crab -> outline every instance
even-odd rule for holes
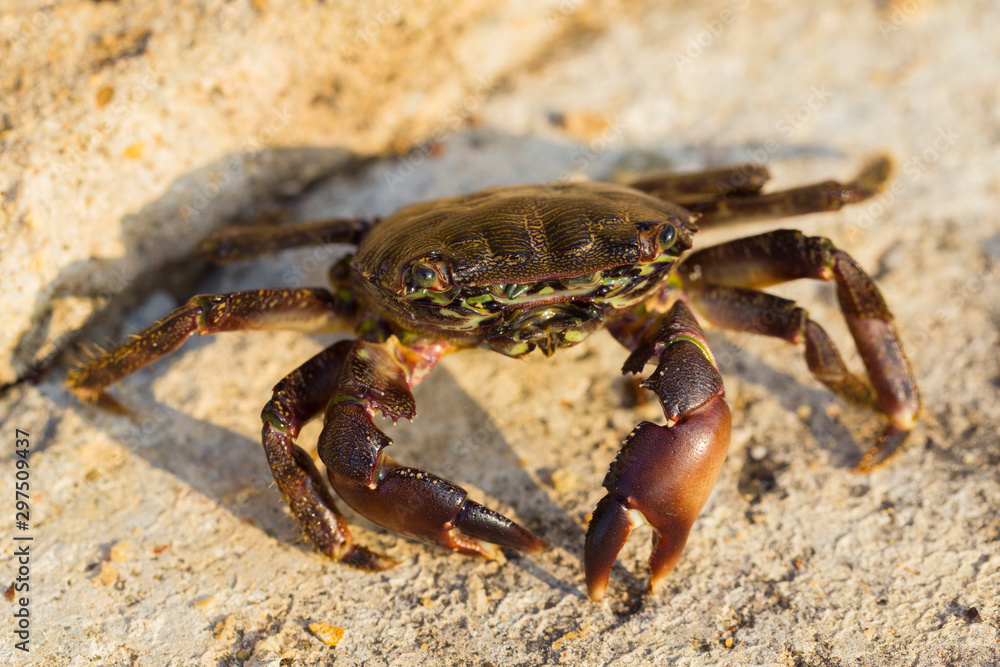
[[[756,164],[685,174],[654,174],[625,184],[589,182],[504,187],[412,205],[382,220],[340,219],[294,225],[238,227],[219,231],[202,243],[200,253],[219,263],[248,259],[278,250],[315,243],[350,243],[357,248],[329,271],[333,289],[269,289],[197,296],[124,344],[100,354],[68,375],[68,386],[82,401],[120,407],[107,390],[112,383],[178,349],[193,334],[288,328],[318,333],[353,326],[357,338],[333,343],[277,383],[262,413],[262,442],[273,477],[303,532],[326,557],[370,571],[392,567],[394,560],[356,543],[330,489],[360,515],[397,534],[466,554],[493,557],[500,546],[534,554],[548,543],[511,519],[470,499],[461,485],[396,461],[386,453],[392,441],[372,420],[376,411],[394,421],[416,415],[412,390],[448,352],[482,346],[512,358],[576,345],[603,326],[630,351],[622,373],[639,374],[651,362],[656,368],[640,386],[656,394],[667,423],[640,422],[626,437],[604,480],[605,494],[594,509],[583,547],[586,587],[593,601],[604,597],[612,566],[632,530],[643,522],[654,528],[648,591],[653,593],[678,563],[694,522],[706,502],[727,456],[732,424],[722,378],[695,312],[714,325],[802,343],[811,374],[841,397],[883,413],[889,424],[854,469],[869,473],[900,450],[920,411],[918,390],[891,315],[877,286],[852,258],[827,239],[792,230],[775,230],[688,253],[698,227],[835,210],[879,193],[892,171],[889,158],[871,158],[849,183],[830,181],[764,194],[767,170]],[[799,277],[834,282],[842,311],[871,383],[852,373],[824,329],[795,303],[760,290]],[[304,424],[322,413],[324,421],[317,448],[327,479],[295,440]]]

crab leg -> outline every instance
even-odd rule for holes
[[[919,412],[919,393],[891,315],[877,286],[849,255],[835,248],[827,238],[806,236],[794,230],[779,230],[703,249],[690,255],[678,269],[691,300],[709,320],[720,326],[778,337],[794,343],[805,341],[807,363],[814,376],[837,393],[855,402],[879,406],[891,422],[874,446],[865,453],[855,470],[868,473],[883,463],[901,447]],[[800,278],[836,281],[840,306],[875,390],[874,399],[866,384],[848,371],[843,359],[825,331],[792,302],[753,289]]]
[[[711,200],[727,195],[749,196],[758,194],[771,176],[766,168],[756,163],[746,163],[739,165],[680,174],[671,172],[644,175],[635,180],[627,181],[627,185],[662,199],[688,207],[695,202]]]
[[[510,519],[468,499],[464,489],[447,480],[422,470],[401,465],[388,456],[384,450],[393,442],[375,426],[372,418],[375,410],[395,421],[402,417],[410,419],[415,415],[415,404],[409,387],[418,383],[451,347],[440,342],[425,348],[406,348],[393,336],[384,343],[357,342],[347,355],[336,381],[334,396],[327,409],[318,449],[334,490],[351,507],[370,520],[396,533],[466,554],[492,556],[494,551],[481,542],[487,542],[531,553],[544,548],[545,542]]]
[[[836,211],[845,205],[862,201],[879,193],[892,172],[892,161],[883,155],[869,161],[850,182],[827,181],[761,195],[760,186],[767,177],[766,170],[752,163],[721,170],[702,172],[686,175],[690,182],[697,182],[698,176],[705,176],[700,196],[683,193],[676,201],[691,211],[702,215],[697,224],[702,228],[769,218],[784,217],[827,211]],[[670,188],[661,186],[662,178],[639,181],[630,186],[669,200],[675,196]]]
[[[338,328],[353,307],[350,303],[336,298],[326,289],[265,289],[225,294],[196,296],[155,324],[135,336],[128,342],[98,356],[85,365],[70,372],[67,381],[72,391],[83,401],[96,403],[121,411],[125,410],[105,391],[108,386],[135,371],[149,365],[179,348],[192,334],[207,335],[227,331],[262,330],[298,330],[316,332]]]
[[[352,341],[342,341],[322,351],[286,377],[274,387],[273,396],[262,411],[262,441],[274,479],[304,533],[326,556],[363,569],[382,570],[395,564],[393,560],[353,543],[347,524],[337,507],[326,482],[315,466],[310,455],[294,442],[302,426],[321,412],[336,391],[336,378],[352,346]]]
[[[586,579],[590,598],[602,600],[614,561],[634,527],[646,522],[654,528],[653,548],[650,558],[649,591],[653,592],[677,564],[693,524],[712,491],[727,454],[731,428],[730,411],[723,398],[724,386],[700,328],[687,306],[678,300],[665,315],[651,321],[622,369],[626,373],[639,373],[650,358],[657,355],[659,363],[653,374],[641,385],[656,394],[671,425],[665,427],[643,421],[627,436],[602,485],[609,491],[596,507],[588,529],[584,548]]]
[[[300,223],[292,225],[256,225],[225,228],[212,234],[199,245],[198,254],[204,259],[216,264],[225,264],[247,260],[288,249],[312,245],[322,245],[339,243],[357,244],[365,233],[378,219],[349,218]]]

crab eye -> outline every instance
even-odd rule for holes
[[[665,250],[673,246],[677,238],[676,230],[673,226],[668,224],[660,232],[658,236],[658,243],[661,250]]]
[[[419,262],[412,267],[411,274],[415,283],[420,287],[429,288],[433,287],[438,281],[437,271],[431,265],[425,262]]]
[[[411,289],[426,290],[433,292],[446,292],[451,286],[448,267],[445,262],[435,259],[424,259],[413,262],[404,277],[404,281],[409,284]]]

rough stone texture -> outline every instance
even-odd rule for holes
[[[511,74],[479,109],[480,127],[458,131],[430,150],[374,161],[325,180],[291,203],[292,217],[388,213],[407,202],[504,183],[558,179],[580,172],[604,178],[620,167],[659,165],[694,168],[753,159],[769,162],[777,187],[851,173],[868,153],[887,150],[899,163],[893,194],[843,212],[778,223],[831,237],[876,276],[896,316],[921,386],[925,412],[905,451],[883,470],[862,478],[847,469],[878,430],[878,420],[829,396],[809,375],[798,351],[783,343],[710,331],[734,411],[734,438],[727,466],[693,533],[684,557],[659,596],[643,594],[649,533],[638,532],[623,553],[605,603],[591,604],[581,592],[584,525],[619,440],[639,419],[660,419],[655,403],[631,408],[617,371],[626,355],[605,333],[566,353],[516,362],[479,350],[449,357],[415,392],[420,417],[389,430],[397,458],[461,481],[476,498],[517,516],[554,545],[542,555],[484,562],[444,554],[353,521],[357,540],[402,560],[396,569],[371,576],[328,562],[302,543],[273,486],[259,446],[259,411],[275,381],[333,339],[292,334],[234,334],[192,341],[182,353],[121,383],[117,390],[141,418],[136,422],[78,407],[68,398],[58,369],[36,385],[17,385],[0,404],[6,438],[20,427],[32,433],[32,654],[14,651],[10,613],[0,622],[0,656],[31,665],[417,664],[992,665],[1000,663],[1000,334],[1000,231],[995,208],[1000,182],[997,4],[851,3],[825,7],[775,0],[764,3],[663,3],[634,15],[591,15],[528,67]],[[333,256],[329,249],[310,249],[213,272],[195,287],[201,292],[313,283]],[[857,364],[829,286],[803,283],[776,290],[803,302]],[[111,335],[118,339],[176,306],[178,297],[158,289]],[[0,544],[11,545],[14,458],[0,468],[0,492],[9,520],[0,523]],[[140,196],[102,179],[101,197],[135,196],[130,210],[149,205],[162,191]],[[777,226],[761,223],[697,237],[700,245]],[[319,622],[345,630],[336,648],[322,643],[310,626]],[[313,443],[319,430],[311,424],[300,441]],[[284,149],[284,136],[260,160]]]

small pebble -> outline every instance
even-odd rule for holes
[[[94,579],[99,583],[105,585],[113,585],[118,579],[119,575],[117,569],[108,562],[103,562],[101,566],[100,570]]]
[[[123,562],[129,560],[133,554],[133,546],[131,540],[124,540],[115,543],[110,549],[109,556],[109,560],[115,562]]]
[[[343,637],[345,633],[344,629],[322,622],[315,622],[308,625],[309,630],[321,641],[326,644],[332,646],[336,646]]]

